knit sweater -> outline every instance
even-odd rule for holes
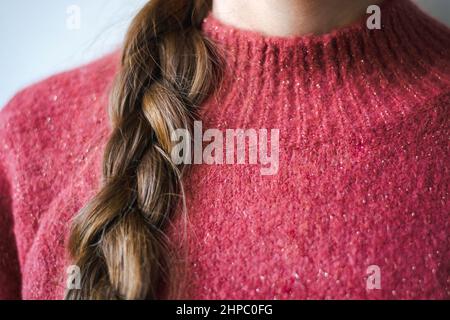
[[[279,166],[275,175],[261,175],[260,164],[192,164],[184,178],[186,193],[187,219],[177,213],[167,232],[186,261],[184,299],[450,299],[449,181],[450,31],[427,16],[408,0],[392,0],[382,4],[382,29],[368,30],[364,20],[325,35],[284,38],[270,37],[225,25],[210,16],[204,22],[203,31],[224,54],[224,79],[200,108],[199,116],[204,129],[279,129]],[[72,218],[100,187],[102,153],[111,130],[107,116],[108,95],[118,67],[118,54],[112,54],[88,65],[52,77],[17,94],[0,113],[0,299],[59,299],[63,297],[68,259],[65,245]]]

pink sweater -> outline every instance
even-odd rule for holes
[[[271,38],[225,26],[211,17],[205,20],[204,32],[225,51],[226,65],[223,83],[200,109],[204,128],[280,129],[280,153],[278,174],[262,176],[259,165],[193,165],[185,181],[189,221],[184,245],[188,248],[185,298],[204,299],[240,298],[247,299],[450,299],[449,194],[450,31],[423,14],[407,0],[395,0],[382,6],[382,30],[368,30],[362,22],[327,35],[292,38]],[[99,187],[102,152],[110,130],[106,113],[108,92],[119,61],[114,54],[86,66],[52,77],[20,92],[0,113],[0,299],[58,299],[63,297],[68,262],[65,246],[70,220]],[[177,242],[174,230],[184,230],[184,219],[176,218],[169,233]]]

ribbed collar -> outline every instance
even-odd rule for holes
[[[281,128],[281,139],[287,139],[283,144],[306,148],[320,142],[347,138],[365,141],[370,136],[375,137],[395,131],[401,123],[410,123],[411,119],[429,120],[422,114],[434,108],[436,100],[450,93],[450,30],[428,16],[408,0],[387,0],[381,5],[382,21],[382,30],[368,30],[365,18],[354,24],[326,35],[288,38],[267,37],[257,33],[237,29],[223,24],[210,15],[203,24],[204,33],[223,50],[225,63],[223,80],[210,100],[200,109],[204,119],[208,119],[211,126],[237,128]],[[380,130],[386,132],[372,135]]]
[[[346,74],[354,72],[366,76],[375,72],[394,73],[390,74],[391,78],[401,71],[408,73],[423,73],[429,63],[445,54],[448,56],[450,39],[447,28],[431,19],[409,0],[386,0],[381,4],[382,24],[381,30],[369,30],[366,25],[366,17],[351,25],[327,34],[316,36],[312,35],[297,37],[276,37],[266,36],[250,31],[238,29],[222,23],[211,14],[205,19],[203,26],[204,33],[225,50],[228,66],[232,71],[259,68],[275,71],[289,69],[304,76],[296,81],[303,81],[302,85],[307,85],[312,82],[318,86],[323,81],[341,82]],[[397,67],[402,64],[407,70]]]

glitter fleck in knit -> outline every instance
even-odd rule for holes
[[[450,299],[449,182],[450,31],[422,13],[407,0],[392,0],[382,6],[383,30],[368,30],[362,22],[326,35],[291,38],[267,37],[223,25],[210,16],[204,23],[204,32],[224,51],[226,63],[223,83],[201,108],[200,115],[204,128],[280,128],[280,165],[278,175],[262,176],[256,165],[193,165],[185,181],[189,219],[187,227],[188,269],[184,275],[188,282],[184,297],[199,299],[241,298],[246,299],[446,299]],[[102,152],[110,131],[106,111],[108,94],[118,63],[117,55],[113,54],[81,68],[54,76],[19,93],[0,113],[0,299],[58,299],[63,297],[67,259],[64,245],[71,219],[99,187]],[[367,270],[370,265],[380,266],[381,289],[368,290]],[[184,228],[183,218],[176,218],[169,234],[173,235]]]

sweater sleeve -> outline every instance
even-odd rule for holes
[[[6,120],[7,116],[4,109],[0,114],[0,300],[15,300],[21,298],[21,279],[19,262],[16,241],[14,231],[13,205],[11,175],[8,171],[7,159],[11,157],[8,151],[7,143]]]

